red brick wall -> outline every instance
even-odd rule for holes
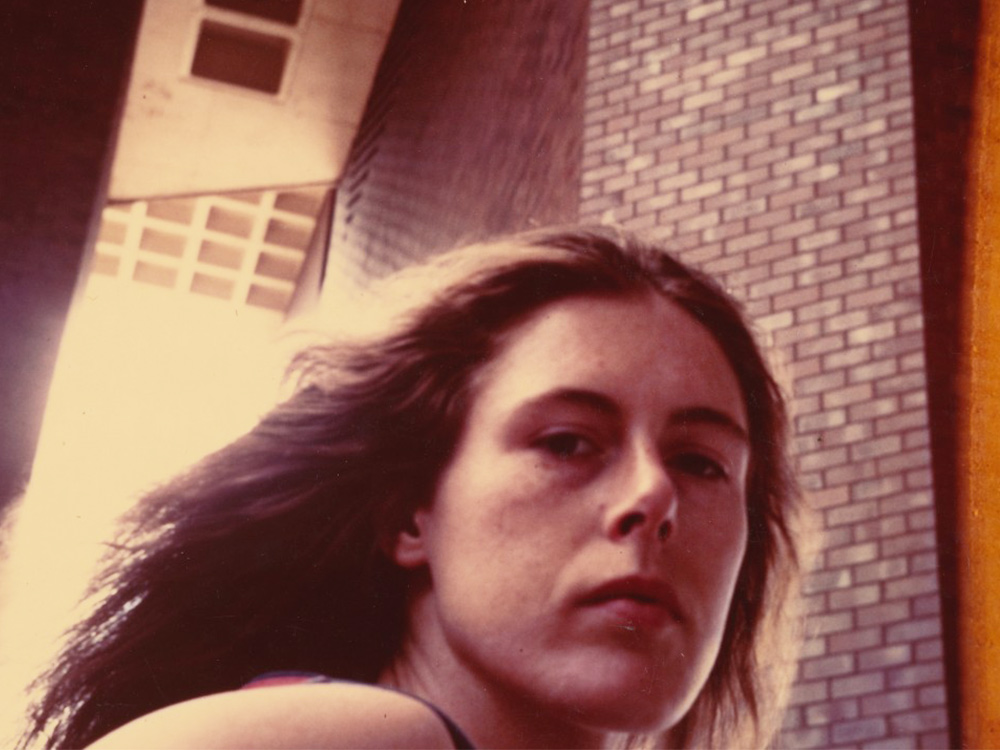
[[[902,0],[592,0],[581,213],[583,221],[613,221],[666,238],[682,257],[715,274],[740,298],[784,358],[795,417],[797,467],[825,532],[822,550],[803,586],[810,623],[781,745],[807,747],[927,747],[948,745],[922,331],[907,6]]]

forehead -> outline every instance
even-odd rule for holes
[[[723,351],[707,329],[675,303],[653,293],[624,297],[582,296],[556,302],[542,308],[507,333],[493,359],[481,370],[475,382],[476,401],[472,408],[489,406],[500,408],[559,389],[595,390],[620,403],[625,408],[667,410],[677,408],[707,407],[726,412],[745,428],[745,409],[739,383]]]

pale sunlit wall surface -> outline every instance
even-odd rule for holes
[[[741,300],[787,361],[797,437],[798,470],[824,529],[823,548],[805,584],[809,631],[780,745],[791,747],[942,747],[948,744],[922,330],[907,3],[895,0],[596,0],[592,3],[581,219],[614,221],[667,238],[682,257],[717,275]]]
[[[55,637],[67,625],[116,517],[132,503],[136,494],[248,429],[277,396],[285,351],[274,343],[283,313],[94,274],[71,314],[61,348],[30,488],[22,505],[0,584],[0,626],[4,635],[0,647],[0,746],[8,746],[5,736],[18,730],[25,682],[51,653]]]

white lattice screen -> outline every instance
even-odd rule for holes
[[[239,306],[245,305],[283,312],[289,308],[328,187],[313,187],[293,190],[267,190],[219,195],[139,201],[110,205],[104,208],[92,271],[97,274],[218,298]]]

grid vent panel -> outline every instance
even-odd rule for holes
[[[327,187],[315,187],[292,190],[257,191],[233,194],[141,201],[106,206],[102,216],[92,273],[115,278],[122,283],[138,282],[227,301],[231,303],[285,312],[291,302],[322,207]]]

